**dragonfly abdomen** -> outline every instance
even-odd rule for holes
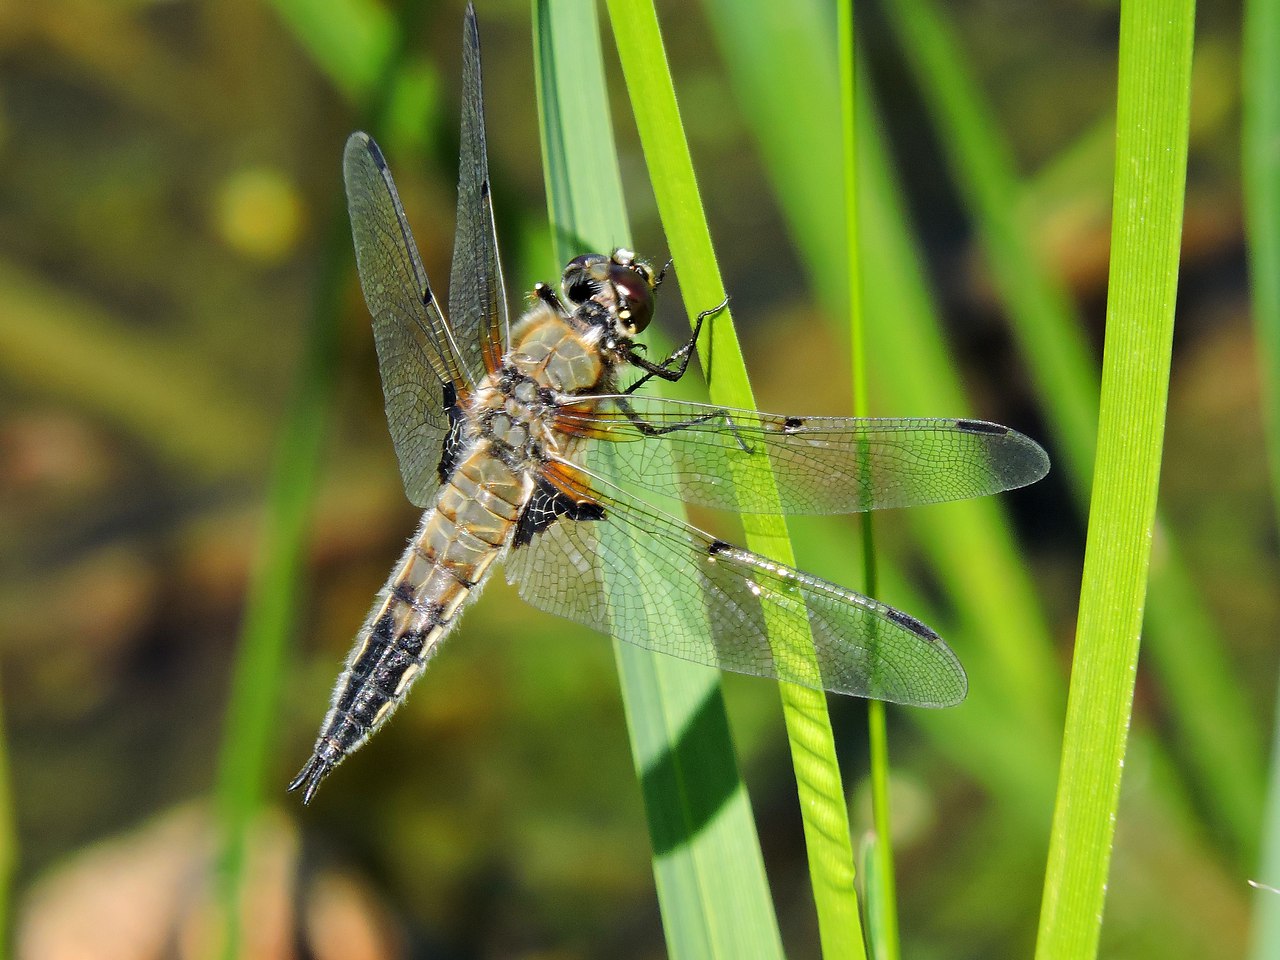
[[[435,506],[424,515],[418,530],[390,576],[357,639],[335,687],[331,707],[323,723],[311,757],[290,786],[291,791],[305,786],[303,801],[309,803],[323,778],[348,755],[358,749],[388,718],[400,703],[456,620],[463,605],[481,587],[507,542],[532,488],[532,482],[491,454],[483,441],[462,458],[449,481],[440,488]]]

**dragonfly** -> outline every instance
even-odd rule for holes
[[[558,287],[538,283],[515,323],[510,320],[495,229],[486,148],[479,35],[471,8],[464,21],[460,168],[456,229],[447,317],[429,282],[386,160],[374,139],[358,131],[345,144],[343,168],[360,282],[372,321],[390,430],[406,494],[426,512],[355,639],[308,761],[288,787],[309,803],[324,779],[386,722],[500,561],[525,602],[650,650],[719,668],[846,694],[923,707],[947,707],[965,698],[968,680],[958,658],[934,631],[908,613],[717,538],[661,507],[662,499],[749,513],[834,514],[977,497],[1030,484],[1048,473],[1048,457],[1036,442],[1005,426],[972,419],[865,419],[776,415],[637,393],[649,380],[677,381],[686,373],[702,326],[725,305],[698,314],[691,339],[661,362],[649,359],[637,339],[654,317],[655,297],[665,275],[627,249],[577,256],[566,265]]]

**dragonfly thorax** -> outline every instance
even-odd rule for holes
[[[554,411],[552,392],[529,375],[521,373],[512,366],[504,366],[497,378],[497,389],[483,393],[480,413],[481,435],[506,452],[513,461],[526,462],[540,457]]]

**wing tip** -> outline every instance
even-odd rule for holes
[[[479,40],[478,23],[473,2],[468,2],[464,14],[464,45],[479,51]]]
[[[1050,461],[1047,453],[1041,445],[1024,434],[1003,425],[977,419],[956,419],[953,424],[960,432],[992,437],[991,453],[999,452],[1000,459],[993,463],[1002,490],[1012,490],[1037,482],[1045,477],[1050,469]]]
[[[886,611],[886,615],[893,623],[906,629],[928,643],[941,643],[941,637],[933,630],[917,618],[895,608],[889,607]]]
[[[363,155],[367,155],[379,172],[385,176],[389,174],[387,161],[376,141],[367,133],[363,131],[355,131],[349,135],[344,150],[344,169],[350,170],[352,163],[358,161]]]
[[[918,690],[907,692],[903,697],[887,697],[892,702],[899,702],[905,705],[927,709],[944,709],[960,705],[967,698],[969,687],[967,673],[949,647],[939,641],[939,647],[947,651],[950,669],[949,682],[944,685],[939,684],[926,690]]]
[[[1017,455],[1008,457],[1002,477],[1007,484],[1007,489],[1015,489],[1035,483],[1044,478],[1050,472],[1051,464],[1047,452],[1040,444],[1023,434],[1010,430],[1006,439],[1011,447],[1015,448]]]
[[[928,670],[929,686],[915,686],[909,681],[897,692],[885,691],[885,700],[923,708],[940,709],[958,705],[966,699],[968,691],[968,676],[958,657],[937,632],[912,615],[888,606],[884,611],[886,618],[896,626],[910,633],[928,646],[927,656],[941,669]]]

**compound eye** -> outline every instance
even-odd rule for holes
[[[620,304],[619,317],[636,333],[642,332],[651,321],[653,312],[652,284],[633,269],[615,266],[611,271],[611,280],[624,302]]]
[[[562,275],[562,288],[567,298],[574,304],[584,303],[601,291],[602,285],[600,278],[595,276],[599,271],[599,265],[607,259],[598,254],[585,254],[573,258],[566,266]]]

